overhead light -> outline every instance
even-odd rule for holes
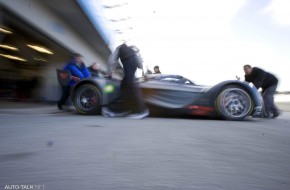
[[[0,56],[10,59],[15,60],[26,62],[27,60],[16,56],[4,54],[0,54]]]
[[[44,47],[42,47],[40,46],[27,44],[27,46],[39,52],[49,54],[54,54],[52,51]]]
[[[1,27],[0,28],[0,32],[8,34],[13,34],[13,32],[8,30]]]
[[[14,51],[18,51],[18,48],[8,45],[0,44],[0,47],[6,49],[13,50]]]
[[[45,59],[41,58],[33,58],[34,60],[38,61],[49,62]]]

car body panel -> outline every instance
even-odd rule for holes
[[[175,113],[185,113],[193,115],[216,115],[215,104],[216,99],[221,91],[227,86],[231,85],[240,87],[249,93],[254,104],[254,108],[251,114],[257,116],[261,114],[263,102],[260,94],[255,87],[251,87],[248,83],[235,80],[231,80],[225,81],[213,86],[206,86],[196,85],[189,80],[178,75],[156,75],[154,76],[139,78],[136,83],[140,86],[145,103],[150,107],[158,108],[161,110],[166,110]],[[115,101],[120,96],[120,83],[119,81],[103,78],[89,78],[83,80],[76,84],[72,91],[84,84],[93,84],[100,90],[101,98],[101,106],[109,104]]]
[[[197,86],[181,85],[168,82],[158,81],[148,81],[139,84],[142,90],[145,102],[153,105],[170,108],[174,109],[179,108],[183,108],[183,107],[188,105],[193,102],[196,102],[199,98],[203,96],[203,92],[204,93],[206,88],[205,87]]]

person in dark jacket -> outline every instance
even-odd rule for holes
[[[90,73],[87,68],[83,62],[82,57],[80,54],[74,54],[73,53],[72,58],[66,65],[63,70],[71,71],[70,72],[72,76],[72,78],[71,79],[66,86],[62,86],[62,95],[60,99],[57,103],[57,105],[58,109],[62,110],[63,109],[62,107],[65,103],[69,97],[71,87],[75,85],[77,82],[78,81],[84,78],[91,77]]]
[[[159,67],[160,66],[155,66],[154,69],[154,74],[161,74]]]
[[[274,96],[278,84],[278,80],[274,75],[259,68],[255,67],[252,68],[250,65],[244,65],[245,79],[245,81],[250,82],[252,82],[257,89],[262,88],[262,95],[265,107],[265,110],[264,117],[269,118],[275,118],[279,116],[279,112],[277,108],[274,103]]]
[[[101,70],[101,65],[98,63],[94,62],[91,66],[88,67],[88,69],[92,77],[100,77],[106,74],[105,72]]]
[[[124,77],[121,82],[121,95],[118,101],[113,103],[107,107],[103,107],[102,111],[102,115],[107,117],[126,116],[128,118],[136,119],[140,119],[148,116],[149,112],[144,103],[142,96],[141,90],[135,82],[135,73],[138,68],[143,69],[142,61],[140,57],[136,51],[134,47],[131,47],[124,43],[124,44],[120,45],[110,57],[109,62],[109,72],[108,77],[111,77],[113,71],[116,67],[120,58],[123,67],[124,73]]]

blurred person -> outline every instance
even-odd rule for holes
[[[244,68],[245,76],[245,81],[248,82],[252,82],[257,89],[262,88],[262,95],[265,107],[264,113],[264,117],[267,118],[275,118],[279,116],[279,112],[277,108],[274,103],[274,95],[276,91],[278,83],[278,79],[272,74],[261,69],[256,67],[252,67],[249,65],[244,65],[243,70]]]
[[[160,66],[155,66],[154,69],[154,74],[161,74],[159,67]]]
[[[150,71],[147,65],[147,69],[146,73],[147,75],[152,74],[152,73],[151,69]]]
[[[149,112],[144,103],[142,95],[141,90],[135,81],[135,73],[138,67],[143,70],[143,65],[138,53],[134,47],[130,47],[125,43],[116,48],[116,49],[109,59],[109,72],[107,76],[110,78],[114,69],[116,68],[119,58],[123,66],[124,73],[124,77],[121,82],[121,94],[119,99],[115,102],[102,109],[102,115],[106,117],[110,117],[125,116],[132,119],[140,119],[148,116]]]
[[[88,67],[88,69],[92,77],[102,77],[100,76],[105,75],[105,72],[101,70],[101,65],[98,63],[94,62],[91,66]]]
[[[60,99],[57,103],[57,106],[59,110],[60,110],[64,109],[62,107],[65,103],[69,97],[71,87],[75,85],[77,82],[78,81],[84,78],[92,77],[89,71],[83,62],[82,57],[80,54],[74,53],[76,54],[73,54],[71,59],[66,65],[63,70],[70,71],[72,77],[71,79],[66,86],[62,86],[62,95]]]

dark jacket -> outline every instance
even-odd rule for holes
[[[135,56],[136,53],[135,52],[133,49],[125,44],[122,44],[120,47],[119,51],[119,55],[122,62],[132,56]]]
[[[116,67],[119,62],[117,61],[120,59],[123,65],[128,59],[131,59],[130,62],[132,61],[137,68],[143,69],[142,59],[140,58],[139,54],[136,53],[132,47],[125,45],[127,44],[123,44],[119,46],[118,46],[112,55],[110,56],[109,61],[109,72],[112,72]],[[133,59],[135,60],[132,60]]]
[[[276,85],[278,84],[278,80],[274,75],[263,70],[259,68],[253,66],[251,74],[247,75],[245,75],[245,81],[250,82],[252,82],[257,89],[261,88],[264,89],[271,86]]]
[[[83,63],[80,65],[78,65],[74,59],[67,63],[67,64],[64,68],[64,70],[66,70],[70,71],[72,76],[77,77],[81,79],[86,78],[91,76],[90,73],[87,68]],[[74,86],[77,81],[76,81],[72,79],[72,80],[69,81],[68,85],[70,86]]]

